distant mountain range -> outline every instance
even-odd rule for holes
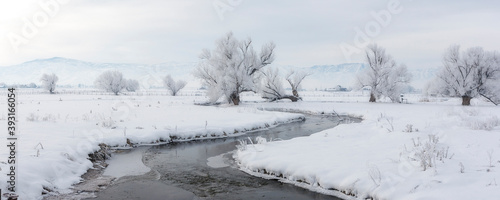
[[[125,78],[130,79],[135,79],[139,80],[141,84],[148,86],[162,86],[162,77],[168,74],[172,75],[176,79],[182,79],[190,82],[195,83],[194,77],[189,74],[196,65],[196,63],[181,63],[171,62],[152,65],[136,64],[114,63],[96,63],[88,62],[72,59],[57,57],[46,59],[39,59],[27,62],[17,65],[0,67],[0,81],[9,84],[27,84],[31,83],[40,84],[39,80],[44,73],[55,73],[59,78],[58,85],[69,86],[75,87],[79,85],[92,86],[96,78],[103,72],[109,70],[117,70],[123,73]]]
[[[345,87],[350,87],[354,84],[355,78],[357,73],[365,68],[365,64],[359,63],[345,63],[347,64],[331,65],[317,65],[310,67],[307,69],[311,75],[304,79],[303,87],[309,89],[323,89],[336,87],[338,85]]]
[[[357,73],[363,70],[367,67],[367,64],[361,63],[344,63],[346,64],[332,65],[315,65],[307,69],[313,74],[304,80],[304,87],[309,89],[314,88],[322,89],[334,87],[338,85],[349,88],[354,84]],[[411,84],[414,88],[421,89],[431,80],[434,78],[439,68],[435,67],[436,68],[409,68],[408,70],[412,75],[412,80]]]
[[[191,73],[196,67],[196,62],[186,63],[181,63],[171,62],[151,65],[139,64],[113,63],[96,63],[58,57],[46,59],[39,59],[16,65],[0,67],[0,83],[13,84],[27,84],[32,83],[39,84],[39,80],[42,74],[47,73],[55,73],[59,78],[58,85],[69,86],[73,87],[84,86],[91,87],[95,79],[103,72],[109,70],[118,70],[122,72],[125,78],[137,79],[144,87],[162,87],[161,78],[168,74],[172,75],[175,79],[182,79],[188,82],[188,87],[195,88],[200,86],[199,81],[194,78]],[[347,63],[336,65],[318,65],[306,68],[300,68],[300,70],[307,70],[312,74],[305,79],[303,83],[303,88],[308,89],[319,89],[332,88],[338,85],[345,87],[349,87],[353,85],[357,73],[367,67],[361,63]],[[433,78],[438,68],[428,68],[426,69],[412,69],[408,70],[413,74],[413,80],[412,85],[417,88],[422,88],[426,82]],[[291,66],[285,66],[273,64],[274,67],[278,67],[283,73],[292,68],[299,68]]]

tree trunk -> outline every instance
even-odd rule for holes
[[[376,99],[374,94],[372,93],[370,93],[370,97],[369,102],[376,102]]]
[[[462,96],[462,105],[465,106],[470,106],[470,104],[472,97],[466,96]]]
[[[292,90],[293,96],[298,97],[299,97],[297,90],[293,89],[295,90]],[[292,99],[292,101],[293,101],[293,100]]]
[[[290,95],[285,95],[287,96],[283,96],[282,99],[289,99],[293,102],[297,102],[300,98],[301,97],[298,97]]]
[[[239,105],[240,101],[240,99],[239,94],[234,93],[232,94],[231,94],[230,98],[234,105]]]

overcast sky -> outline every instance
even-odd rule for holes
[[[463,48],[474,46],[481,46],[488,50],[500,50],[500,1],[484,1],[378,0],[364,1],[342,0],[172,0],[69,0],[58,2],[54,0],[17,0],[15,1],[1,1],[0,6],[0,66],[12,65],[39,58],[64,57],[94,62],[140,63],[149,64],[173,61],[182,62],[197,61],[199,54],[203,48],[214,48],[214,41],[232,30],[237,38],[252,37],[258,50],[261,44],[271,41],[276,42],[277,58],[275,63],[302,67],[325,64],[339,64],[349,62],[363,62],[363,49],[368,42],[375,42],[382,46],[400,63],[404,63],[409,67],[432,67],[439,66],[442,53],[450,44],[461,44]],[[48,6],[40,6],[44,2],[57,2]]]

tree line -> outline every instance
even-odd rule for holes
[[[114,94],[117,95],[123,91],[134,92],[140,88],[140,85],[138,81],[134,79],[125,79],[122,73],[116,70],[109,70],[111,71],[106,71],[99,75],[94,82],[95,87]],[[174,81],[170,75],[166,75],[168,76],[163,77],[163,83],[165,88],[169,91],[172,96],[176,96],[180,90],[184,88],[187,83],[182,80]],[[53,73],[51,74],[43,74],[40,80],[42,84],[42,88],[46,90],[51,94],[53,94],[56,88],[56,84],[59,80],[58,76]]]
[[[301,99],[298,93],[302,81],[311,74],[304,71],[289,70],[283,77],[277,68],[266,67],[274,62],[276,45],[272,42],[262,45],[260,52],[254,51],[252,38],[240,40],[235,37],[231,31],[215,42],[215,49],[203,49],[199,57],[198,65],[192,74],[201,81],[203,86],[207,88],[207,95],[212,103],[222,99],[237,106],[240,102],[240,94],[244,92],[260,93],[263,98],[273,101],[284,99],[288,99],[294,102]],[[462,105],[469,105],[472,98],[483,97],[497,106],[500,102],[500,57],[496,51],[485,51],[480,47],[473,47],[461,52],[459,45],[452,45],[445,52],[442,59],[443,64],[435,79],[428,84],[427,92],[446,96],[462,98]],[[403,90],[408,87],[412,77],[405,64],[398,64],[392,56],[386,52],[384,48],[376,44],[369,44],[365,51],[365,61],[369,66],[356,75],[356,88],[366,88],[370,90],[369,102],[375,102],[385,97],[394,102],[401,102],[400,96]],[[117,95],[123,90],[132,91],[139,89],[138,80],[124,79],[122,73],[118,71],[107,71],[100,75],[94,83],[96,87],[113,93]],[[163,78],[164,87],[170,91],[171,95],[175,96],[187,83],[182,80],[175,81],[168,75]],[[43,87],[51,93],[55,91],[55,85],[59,78],[54,74],[49,75],[44,74],[41,79]],[[288,83],[292,90],[292,94],[286,94],[283,85],[284,80]]]
[[[240,93],[248,91],[260,92],[263,97],[272,101],[280,99],[289,99],[296,102],[300,98],[297,92],[301,82],[309,74],[302,72],[291,72],[285,77],[292,89],[292,95],[285,95],[279,71],[271,68],[263,69],[273,62],[275,57],[275,44],[271,42],[262,46],[260,54],[256,52],[253,48],[251,39],[241,40],[236,39],[230,32],[216,42],[216,48],[211,50],[204,49],[200,56],[199,66],[193,74],[198,78],[208,87],[208,95],[212,101],[216,101],[223,96],[231,104],[238,105],[240,101]],[[453,45],[443,54],[443,65],[435,80],[429,83],[428,92],[454,97],[462,97],[462,105],[470,105],[470,100],[479,96],[483,97],[496,105],[500,104],[500,57],[496,51],[485,51],[480,47],[474,47],[461,52],[459,45]],[[376,44],[369,44],[365,52],[365,61],[369,67],[357,74],[356,81],[357,88],[368,88],[370,92],[369,102],[375,102],[385,96],[394,102],[398,102],[402,100],[400,96],[403,90],[408,87],[412,77],[407,68],[404,64],[398,64],[392,56],[386,52],[384,48]]]

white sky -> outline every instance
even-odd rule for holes
[[[237,38],[252,37],[258,50],[263,42],[274,41],[277,45],[277,58],[275,62],[283,65],[308,66],[323,64],[337,64],[349,62],[363,62],[363,53],[354,53],[349,56],[341,50],[342,46],[350,45],[358,49],[364,48],[365,44],[354,45],[358,29],[373,36],[368,38],[384,47],[399,63],[404,63],[409,67],[432,67],[439,66],[442,53],[450,44],[460,44],[464,47],[481,46],[488,50],[498,50],[500,46],[500,1],[492,1],[480,0],[476,1],[386,0],[359,1],[349,0],[189,0],[68,0],[59,2],[57,8],[49,5],[49,11],[44,10],[38,3],[57,0],[18,0],[0,2],[0,66],[17,64],[38,58],[65,57],[94,62],[143,63],[150,64],[174,61],[182,62],[197,61],[199,54],[203,48],[214,48],[214,41],[232,30]],[[398,12],[391,14],[391,18],[387,26],[380,25],[370,13],[385,11],[391,3],[399,3]],[[224,12],[218,12],[214,5],[227,6],[228,10]],[[11,38],[17,38],[18,45],[11,45]],[[367,25],[372,27],[371,32],[364,31]],[[36,29],[35,34],[28,28],[30,25]],[[376,26],[380,27],[379,32],[374,33]],[[29,30],[27,34],[22,30]]]

